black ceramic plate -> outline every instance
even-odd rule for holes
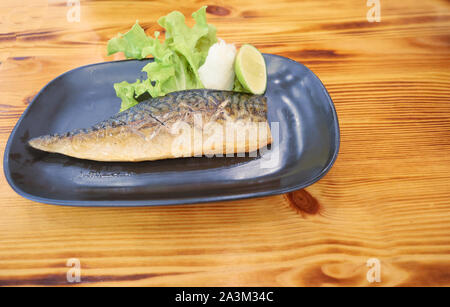
[[[113,115],[118,112],[120,101],[115,95],[113,83],[125,80],[133,82],[138,78],[146,78],[141,69],[149,61],[130,61],[108,62],[81,67],[59,76],[42,89],[23,114],[10,136],[4,155],[4,170],[8,182],[17,193],[31,200],[50,204],[84,206],[141,206],[195,203],[236,199],[279,194],[305,187],[317,181],[330,169],[336,158],[339,146],[339,130],[337,117],[332,101],[320,80],[304,65],[283,57],[265,54],[268,76],[267,96],[269,122],[279,122],[279,133],[274,132],[274,143],[268,151],[255,157],[213,158],[191,158],[133,163],[110,163],[81,160],[57,154],[51,154],[32,149],[26,144],[30,138],[46,134],[66,132],[73,129],[88,127]]]

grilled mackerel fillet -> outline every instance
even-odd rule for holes
[[[266,113],[267,113],[266,97],[234,92],[210,90],[189,90],[171,93],[166,96],[147,100],[104,121],[99,123],[88,129],[79,129],[61,135],[57,134],[42,136],[29,140],[29,146],[44,151],[58,153],[77,158],[101,161],[142,161],[184,157],[221,155],[254,151],[271,143],[271,135]]]

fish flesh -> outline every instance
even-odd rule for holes
[[[88,129],[79,129],[62,134],[45,135],[29,140],[29,145],[36,149],[49,152],[58,153],[77,158],[100,161],[146,161],[184,157],[203,156],[219,156],[245,152],[253,152],[271,143],[272,139],[269,124],[267,118],[267,102],[264,96],[227,91],[209,90],[190,90],[170,93],[163,97],[153,98],[142,102],[135,106],[93,126]]]
[[[79,129],[66,133],[41,136],[29,140],[29,145],[36,149],[49,152],[58,153],[77,158],[99,161],[146,161],[184,157],[203,156],[216,156],[255,151],[272,143],[272,138],[267,117],[267,102],[264,96],[228,91],[202,89],[182,91],[170,93],[165,96],[146,100],[129,109],[117,114],[109,119],[101,122],[88,129]]]

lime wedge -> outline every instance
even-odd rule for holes
[[[235,62],[235,72],[238,79],[245,89],[249,91],[254,94],[262,94],[266,91],[267,81],[266,65],[262,54],[253,46],[248,44],[244,44],[240,49],[237,54]]]

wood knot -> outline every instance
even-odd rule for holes
[[[313,215],[318,213],[320,208],[320,206],[317,200],[310,194],[305,190],[303,188],[302,190],[298,190],[293,192],[287,193],[286,196],[289,201],[289,202],[295,209],[305,213]]]
[[[206,12],[214,15],[221,16],[226,16],[230,14],[230,10],[224,7],[213,5],[208,5]]]

